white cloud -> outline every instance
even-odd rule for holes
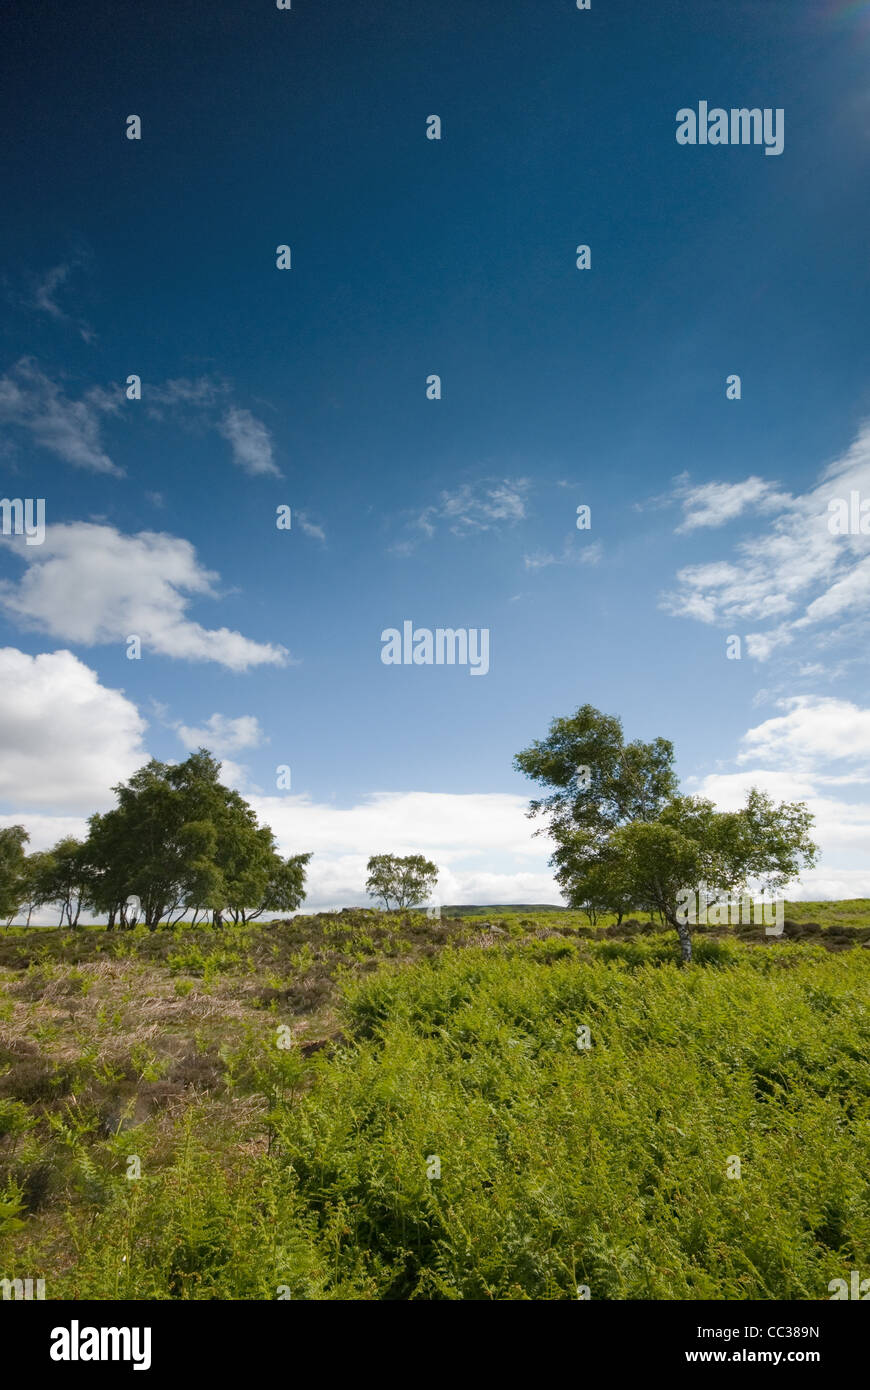
[[[77,467],[100,473],[123,476],[124,470],[117,466],[105,451],[100,436],[100,415],[118,409],[115,394],[95,387],[77,402],[67,398],[60,387],[45,374],[33,359],[23,358],[10,371],[0,378],[0,422],[24,430],[36,444]]]
[[[865,609],[870,598],[870,557],[865,557],[834,582],[827,591],[811,603],[807,608],[806,615],[795,623],[794,627],[804,627],[812,623],[835,617],[840,617],[841,613]]]
[[[12,814],[0,814],[0,827],[4,828],[23,823],[30,836],[25,845],[25,853],[31,853],[50,849],[61,839],[71,837],[79,839],[86,838],[88,831],[87,816],[81,815],[73,816],[53,815],[34,813],[28,809],[22,813]],[[46,911],[44,921],[54,923],[57,919],[57,911]],[[35,916],[31,919],[34,924],[41,925],[42,919]]]
[[[783,698],[776,703],[783,712],[748,730],[741,740],[736,762],[743,765],[737,772],[718,772],[690,782],[689,790],[712,799],[721,810],[739,809],[753,785],[779,800],[805,802],[816,820],[810,833],[821,849],[817,867],[802,874],[800,886],[792,885],[788,891],[791,898],[809,900],[870,895],[870,800],[848,800],[836,790],[870,788],[870,711],[846,700],[817,696]]]
[[[128,537],[109,526],[84,523],[48,526],[42,546],[26,546],[19,536],[3,540],[29,566],[18,584],[0,581],[0,604],[9,616],[63,640],[76,644],[125,643],[130,635],[139,635],[144,651],[192,661],[213,661],[238,672],[261,664],[284,665],[288,654],[282,646],[255,642],[228,628],[206,629],[186,616],[193,596],[214,598],[217,575],[202,568],[189,541],[163,533],[144,532]]]
[[[179,724],[175,726],[179,737],[185,747],[192,751],[204,746],[217,755],[259,746],[265,739],[256,715],[244,715],[233,718],[215,712],[201,727],[192,727]]]
[[[862,499],[870,498],[870,424],[866,424],[846,453],[823,471],[817,485],[799,498],[777,492],[774,485],[755,477],[738,484],[710,484],[687,492],[687,517],[680,529],[721,524],[751,507],[765,512],[778,510],[764,531],[740,539],[733,547],[734,558],[687,566],[677,572],[677,589],[663,596],[662,607],[673,615],[690,617],[706,623],[772,623],[771,631],[753,631],[748,637],[749,655],[765,661],[774,650],[794,642],[799,634],[811,637],[810,629],[834,619],[865,623],[870,597],[870,535],[831,534],[829,503],[836,498],[847,501],[854,490]],[[816,641],[832,640],[832,633],[816,633]]]
[[[682,483],[677,490],[677,496],[681,498],[684,516],[676,531],[684,532],[702,527],[717,528],[735,519],[748,509],[755,509],[763,512],[780,511],[790,503],[791,495],[777,491],[775,486],[755,475],[736,483],[713,482],[692,487]]]
[[[148,758],[141,741],[146,725],[135,705],[120,691],[101,686],[97,674],[67,650],[31,656],[15,648],[0,649],[0,799],[14,808],[43,807],[55,812],[71,807],[84,816],[113,803],[110,787],[129,776]]]
[[[250,770],[246,765],[225,758],[221,758],[220,779],[223,784],[234,789],[245,798],[249,798],[254,795],[263,793],[263,788],[251,779]]]
[[[719,772],[707,775],[700,779],[689,779],[687,784],[692,793],[709,798],[723,811],[739,810],[745,803],[747,793],[754,785],[778,800],[804,800],[814,793],[814,784],[811,778],[768,767],[755,766],[736,773]]]
[[[863,709],[848,700],[829,697],[797,696],[777,701],[778,707],[787,711],[751,729],[744,735],[738,761],[743,763],[756,759],[772,759],[787,763],[792,767],[818,771],[821,763],[846,758],[853,768],[870,768],[870,709]]]
[[[766,633],[749,633],[746,637],[747,653],[752,658],[764,662],[779,647],[789,646],[793,640],[792,636],[785,625]]]
[[[337,808],[302,795],[249,797],[261,820],[271,825],[284,855],[313,849],[308,877],[309,891],[304,910],[317,910],[365,902],[366,861],[372,854],[384,852],[400,854],[423,853],[440,867],[436,898],[443,902],[562,902],[546,862],[550,852],[546,839],[533,837],[534,827],[525,814],[529,802],[523,797],[505,794],[393,793],[384,791],[350,808]]]
[[[234,462],[251,475],[269,475],[280,477],[280,472],[274,462],[271,436],[266,426],[247,410],[231,406],[223,416],[219,427],[220,431],[231,443]]]

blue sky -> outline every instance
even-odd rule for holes
[[[360,900],[368,853],[425,849],[440,863],[445,901],[556,901],[542,842],[522,815],[531,787],[511,769],[513,754],[585,701],[621,716],[628,737],[671,737],[685,787],[730,805],[751,780],[812,802],[825,855],[803,896],[870,895],[870,711],[866,705],[870,538],[830,534],[827,502],[855,490],[870,498],[868,212],[870,5],[595,1],[587,12],[564,0],[389,5],[245,0],[76,8],[38,0],[6,21],[2,81],[4,217],[0,226],[0,493],[46,500],[45,543],[0,539],[0,823],[25,822],[37,847],[111,800],[107,789],[151,755],[173,760],[205,741],[290,851],[313,848],[311,907]],[[784,110],[784,147],[678,145],[675,113],[702,102]],[[489,629],[491,668],[383,665],[380,633],[407,620],[422,628]],[[742,636],[742,659],[725,659],[728,635]],[[142,400],[126,400],[128,375],[141,376]],[[726,400],[726,377],[740,375],[742,399]],[[575,528],[577,505],[591,506],[591,530]],[[141,117],[142,140],[126,139],[127,115]],[[276,269],[276,247],[291,246],[292,269]],[[142,659],[127,659],[128,634],[142,636]],[[275,527],[279,505],[292,508],[292,530]],[[591,269],[576,269],[577,245],[591,247]],[[276,789],[277,766],[291,767],[291,790]],[[426,139],[429,115],[441,116],[441,140]],[[441,376],[442,399],[426,399],[431,373]]]

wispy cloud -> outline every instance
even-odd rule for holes
[[[94,386],[78,400],[67,398],[61,386],[47,375],[32,358],[22,358],[12,369],[0,378],[0,423],[22,430],[38,445],[75,466],[100,473],[123,477],[124,470],[115,464],[106,452],[101,439],[101,416],[115,413],[120,409],[120,388],[117,392]]]
[[[718,528],[741,516],[744,512],[753,510],[765,513],[782,512],[793,500],[790,494],[779,491],[776,486],[755,475],[735,483],[712,482],[695,486],[681,480],[675,492],[683,506],[683,520],[677,528],[678,534],[700,528]]]
[[[163,419],[165,411],[180,408],[189,408],[195,410],[210,410],[218,406],[229,390],[227,382],[208,376],[202,376],[195,378],[171,378],[162,383],[149,383],[143,390],[143,399],[147,412],[155,418]]]
[[[35,303],[37,307],[58,319],[62,319],[66,317],[54,298],[55,292],[67,279],[70,269],[70,265],[60,265],[49,270],[37,285],[35,296]]]
[[[194,378],[182,377],[168,379],[162,383],[143,383],[143,400],[148,415],[153,419],[163,421],[168,414],[185,428],[201,431],[215,429],[230,445],[233,462],[251,476],[283,476],[275,463],[272,435],[266,425],[249,410],[233,404],[231,400],[232,386],[221,377],[202,375]]]
[[[84,321],[75,319],[62,308],[57,299],[58,291],[64,286],[73,270],[81,263],[75,259],[51,268],[42,277],[37,280],[33,296],[33,307],[47,314],[58,322],[73,323],[84,340],[90,343],[96,336],[92,328]]]
[[[661,597],[664,611],[710,624],[755,625],[746,638],[749,655],[764,661],[775,651],[793,644],[799,636],[814,637],[817,642],[834,640],[833,624],[854,639],[866,630],[870,601],[870,534],[832,534],[829,502],[848,499],[852,491],[870,499],[870,425],[865,425],[845,455],[824,470],[817,485],[804,494],[792,497],[754,478],[741,485],[710,485],[687,495],[689,518],[695,518],[694,525],[717,525],[753,508],[771,517],[760,534],[748,515],[741,527],[741,538],[731,544],[731,555],[682,568],[676,575],[677,587]]]
[[[324,528],[313,522],[305,512],[301,511],[295,514],[299,526],[305,534],[326,544],[326,534]]]
[[[220,432],[230,441],[234,462],[250,475],[263,475],[282,476],[274,463],[271,436],[265,425],[245,409],[230,407],[223,416],[219,426]]]
[[[567,539],[559,556],[549,552],[539,552],[523,555],[525,568],[529,570],[537,570],[554,566],[593,566],[599,563],[603,555],[603,545],[599,542],[575,542],[573,536]]]
[[[101,429],[104,416],[124,416],[125,400],[122,385],[93,385],[77,399],[69,397],[60,381],[52,379],[33,357],[23,357],[0,378],[0,424],[27,435],[31,441],[75,466],[108,475],[124,476],[125,470],[113,461],[103,443]],[[229,442],[234,463],[252,476],[282,476],[274,461],[272,437],[266,425],[249,411],[229,402],[231,387],[223,380],[207,376],[170,378],[162,383],[143,383],[143,405],[149,417],[162,422],[169,413],[173,420],[195,430],[215,429]],[[63,314],[51,297],[52,288],[63,281],[58,266],[42,287],[42,308],[56,317]]]
[[[461,538],[514,525],[525,519],[527,496],[531,485],[529,479],[512,480],[485,479],[473,484],[464,484],[452,491],[441,491],[438,502],[427,507],[406,524],[410,534],[390,547],[390,552],[401,557],[411,555],[423,539],[432,539],[440,530]]]

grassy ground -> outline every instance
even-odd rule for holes
[[[11,930],[0,935],[0,1277],[45,1278],[47,1298],[575,1299],[585,1286],[595,1299],[827,1299],[829,1281],[870,1267],[870,901],[787,905],[785,936],[769,938],[758,925],[698,931],[694,967],[678,969],[675,936],[646,921],[590,926],[580,914],[525,909],[444,919],[356,910],[242,928],[134,932]]]

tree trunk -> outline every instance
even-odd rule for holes
[[[678,922],[675,918],[667,917],[668,924],[677,931],[679,939],[681,955],[681,964],[686,965],[692,963],[692,948],[691,935],[688,924]]]

